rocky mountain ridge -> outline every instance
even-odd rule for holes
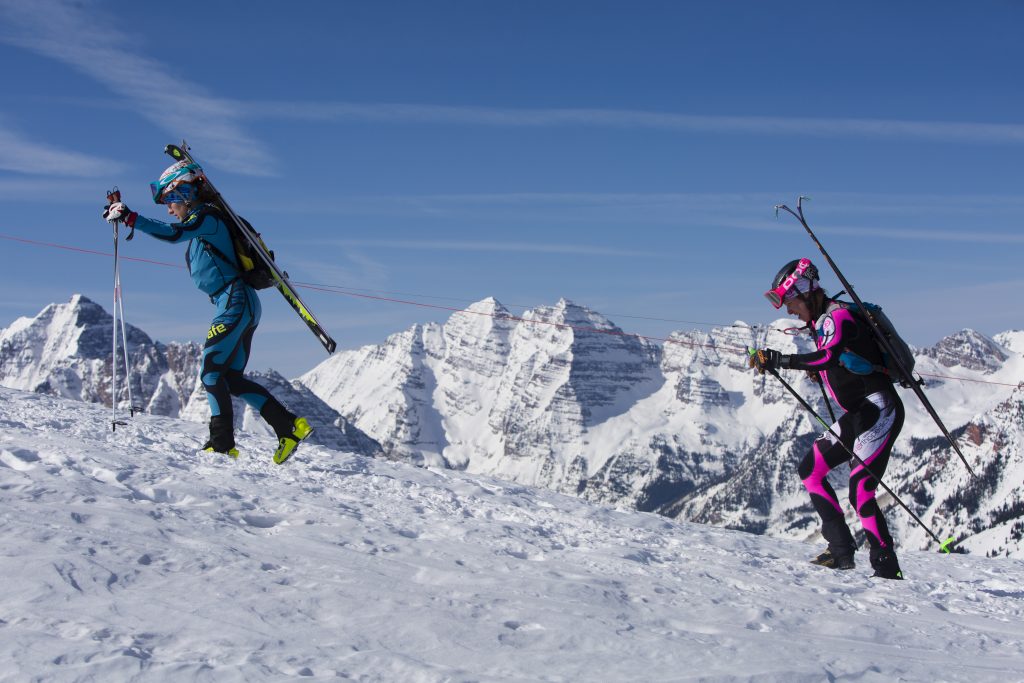
[[[415,325],[380,344],[339,352],[292,383],[273,372],[255,376],[294,409],[316,419],[319,437],[331,446],[436,467],[464,469],[579,496],[589,500],[761,533],[800,538],[815,535],[818,524],[794,468],[820,428],[772,377],[755,375],[746,367],[745,348],[764,345],[790,353],[810,350],[812,340],[782,333],[789,320],[759,328],[740,323],[707,331],[680,331],[660,345],[627,334],[597,312],[566,300],[514,316],[495,299],[485,299],[439,323]],[[980,477],[972,480],[911,394],[903,393],[909,416],[885,480],[939,534],[956,533],[974,553],[1021,554],[1024,423],[1021,416],[1024,332],[1009,331],[992,338],[965,329],[917,352],[919,370],[927,381],[926,390]],[[99,306],[77,295],[69,304],[50,305],[35,318],[22,318],[0,332],[0,385],[109,404],[110,318]],[[209,413],[198,381],[198,344],[161,344],[129,327],[133,395],[146,411],[205,422]],[[900,509],[890,515],[897,535],[903,543],[926,548],[929,537]],[[785,373],[791,384],[825,416],[822,393],[800,373]],[[241,404],[236,409],[237,427],[259,433],[267,427]],[[833,481],[842,496],[844,472],[836,472]]]
[[[791,320],[757,328],[741,323],[708,331],[676,332],[661,346],[626,334],[600,314],[566,300],[513,317],[499,302],[489,298],[453,315],[445,324],[417,325],[378,344],[338,353],[298,379],[327,403],[378,439],[391,456],[443,467],[456,467],[577,495],[590,500],[762,533],[801,538],[816,535],[818,524],[795,468],[821,428],[772,377],[753,374],[746,365],[745,348],[768,346],[789,354],[811,350],[811,339],[782,333]],[[989,471],[993,484],[979,489],[911,392],[902,394],[909,415],[886,482],[940,533],[971,537],[964,545],[976,552],[1014,554],[1021,553],[1020,512],[1024,426],[1018,416],[1024,367],[1019,332],[1005,332],[995,339],[964,329],[917,353],[918,371],[926,376],[926,390],[976,471]],[[902,510],[893,509],[893,526],[908,544],[924,548],[931,540]],[[820,390],[801,373],[785,373],[788,379],[821,415],[828,415]],[[832,475],[837,490],[845,491],[844,470]]]

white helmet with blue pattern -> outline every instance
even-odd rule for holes
[[[166,193],[179,188],[179,194],[188,196],[180,197],[188,201],[194,200],[196,195],[194,184],[204,179],[204,174],[200,166],[183,160],[171,165],[161,175],[158,181],[150,183],[154,201],[157,205],[167,203]]]

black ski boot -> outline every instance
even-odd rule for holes
[[[903,580],[903,575],[895,553],[890,549],[871,553],[871,564],[875,571],[873,577],[896,580]]]
[[[239,453],[235,446],[233,431],[233,421],[232,416],[219,415],[211,417],[210,422],[210,439],[203,445],[202,450],[212,452],[216,452],[228,455],[234,458],[238,457]]]
[[[292,432],[294,422],[297,416],[290,412],[278,401],[271,396],[261,409],[260,412],[261,417],[271,426],[278,438],[289,436]]]
[[[853,551],[833,553],[830,547],[809,562],[812,564],[838,570],[851,570],[855,568],[854,556]]]

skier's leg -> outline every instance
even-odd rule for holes
[[[232,354],[227,370],[224,374],[230,394],[242,399],[262,416],[274,430],[278,438],[292,434],[296,416],[289,411],[261,385],[245,377],[244,371],[250,357],[253,339],[261,317],[261,306],[257,293],[250,288],[245,287],[241,321],[244,325],[244,329]]]
[[[256,328],[252,325],[244,332],[236,349],[229,367],[224,374],[231,395],[237,396],[243,400],[255,410],[260,412],[268,401],[274,400],[269,392],[261,385],[245,377],[243,372],[249,358],[252,340]]]
[[[826,432],[814,442],[811,450],[800,464],[799,473],[815,509],[822,521],[822,533],[829,546],[829,551],[832,557],[852,567],[852,560],[855,549],[854,539],[845,521],[844,513],[833,488],[827,479],[828,472],[849,459],[849,455],[830,433]],[[849,421],[846,414],[831,428],[842,438],[849,433]]]
[[[279,442],[273,460],[279,464],[287,460],[301,441],[308,437],[313,431],[307,420],[292,413],[261,385],[244,377],[244,371],[249,359],[254,335],[261,317],[261,306],[257,293],[249,287],[240,286],[239,305],[240,314],[239,327],[243,331],[237,340],[237,345],[232,351],[223,377],[231,395],[238,396],[259,413],[274,430]]]
[[[206,390],[211,412],[210,440],[205,447],[220,452],[229,453],[234,449],[233,426],[233,411],[227,373],[231,363],[236,354],[244,329],[246,307],[244,303],[244,292],[239,296],[241,287],[236,282],[217,299],[217,312],[208,331],[202,358],[201,381]]]
[[[869,542],[871,562],[876,571],[876,575],[888,578],[902,578],[894,547],[894,543],[883,514],[876,499],[877,478],[883,478],[894,442],[903,425],[904,413],[902,404],[895,395],[880,393],[869,397],[863,409],[859,411],[860,427],[858,436],[854,443],[854,451],[868,467],[855,463],[851,469],[850,484],[850,500],[859,517]]]

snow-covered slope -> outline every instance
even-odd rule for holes
[[[817,546],[681,522],[650,514],[615,510],[571,497],[454,470],[427,469],[306,445],[282,468],[265,456],[232,460],[193,451],[202,424],[143,414],[113,434],[107,429],[108,409],[41,394],[0,389],[0,563],[6,587],[0,594],[0,679],[14,681],[213,681],[340,680],[424,682],[457,681],[840,681],[1008,681],[1024,679],[1024,560],[904,551],[905,582],[871,579],[864,559],[852,572],[835,572],[806,564]],[[267,437],[242,433],[242,453],[259,453]]]

